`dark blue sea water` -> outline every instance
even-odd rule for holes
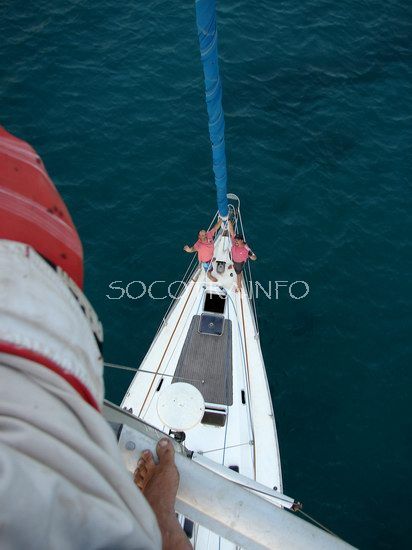
[[[218,16],[230,190],[241,196],[248,239],[258,254],[253,275],[266,286],[268,280],[308,281],[310,294],[297,302],[281,291],[278,300],[258,299],[262,346],[275,408],[283,466],[285,492],[304,502],[306,511],[353,544],[365,549],[407,548],[410,544],[409,519],[411,442],[411,297],[409,276],[412,268],[410,211],[411,207],[411,4],[405,0],[375,0],[218,1]],[[86,292],[105,323],[105,360],[137,366],[146,352],[167,305],[164,300],[107,300],[111,280],[173,281],[181,276],[188,262],[181,246],[194,240],[197,229],[207,224],[216,207],[193,2],[42,0],[36,2],[0,1],[0,123],[36,147],[69,207],[83,240],[86,260]],[[119,402],[132,377],[116,371],[106,373],[107,398]]]

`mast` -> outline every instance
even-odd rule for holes
[[[217,195],[217,204],[220,215],[224,218],[228,215],[227,186],[227,175],[224,132],[225,126],[222,104],[222,87],[219,73],[215,0],[196,0],[195,4],[196,10],[196,18],[200,51],[205,83],[205,92],[208,117],[209,132],[212,149],[213,168]]]

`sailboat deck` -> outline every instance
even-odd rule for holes
[[[263,358],[254,320],[252,304],[245,291],[235,292],[234,283],[236,279],[230,255],[231,242],[227,234],[220,233],[215,237],[213,272],[218,281],[212,282],[202,267],[189,277],[179,298],[173,305],[154,340],[121,405],[166,434],[170,429],[158,415],[158,400],[171,384],[181,382],[192,384],[202,393],[205,401],[205,416],[199,424],[185,431],[185,446],[196,454],[205,454],[212,460],[236,471],[271,488],[275,486],[282,491],[281,466],[273,411]],[[234,546],[222,540],[208,529],[196,526],[194,547],[212,550],[218,548],[233,550]],[[218,261],[226,264],[223,272],[218,272]]]
[[[188,379],[202,394],[206,403],[218,404],[231,406],[233,402],[232,365],[232,324],[230,320],[224,318],[223,329],[221,335],[199,332],[201,316],[195,315],[192,319],[178,362],[173,382],[177,382]]]

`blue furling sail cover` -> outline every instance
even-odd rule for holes
[[[218,211],[223,218],[228,215],[227,187],[227,175],[224,133],[225,125],[222,104],[222,87],[219,74],[217,40],[215,0],[196,0],[196,17],[201,57],[204,73],[206,100],[209,123],[209,131],[212,148],[213,166],[217,196]]]

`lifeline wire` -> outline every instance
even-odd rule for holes
[[[227,449],[238,447],[246,445],[250,445],[251,443],[249,440],[247,443],[243,443],[229,446],[227,446],[220,448],[213,449],[205,451],[202,451],[201,454],[203,455],[207,453],[215,452],[220,451]]]
[[[161,373],[157,373],[153,371],[146,370],[139,368],[128,367],[126,366],[109,363],[104,362],[104,366],[107,367],[122,370],[152,374],[160,376],[175,378],[189,382],[195,382],[203,384],[205,383],[205,380],[190,379],[173,375]]]
[[[301,509],[297,511],[299,512],[306,517],[325,531],[334,536],[340,540],[344,542],[337,534],[333,532],[325,526],[316,520],[308,514],[304,512]]]

